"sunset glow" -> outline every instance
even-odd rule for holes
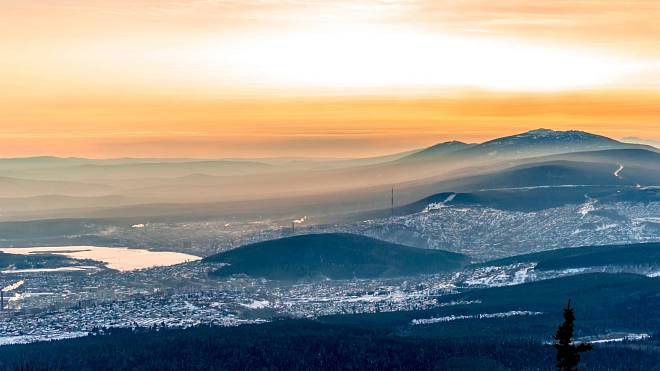
[[[285,89],[298,88],[331,89],[342,88],[432,88],[465,87],[512,91],[548,91],[619,84],[631,75],[638,74],[652,66],[642,61],[588,53],[584,51],[540,46],[505,40],[494,41],[483,37],[465,37],[439,33],[423,33],[414,29],[387,27],[357,27],[350,25],[340,25],[335,27],[302,30],[265,35],[254,34],[227,40],[206,40],[190,46],[181,45],[161,53],[147,55],[153,62],[166,61],[165,66],[170,72],[187,71],[191,76],[223,83],[248,84]]]
[[[58,155],[103,157],[122,156],[188,156],[199,157],[318,156],[341,157],[375,155],[413,148],[451,139],[478,141],[539,126],[583,129],[619,138],[629,135],[660,140],[660,25],[660,3],[617,1],[604,2],[542,1],[525,6],[513,1],[311,1],[289,2],[247,0],[177,1],[72,0],[47,2],[28,0],[4,5],[0,20],[0,79],[2,83],[0,117],[0,156]]]

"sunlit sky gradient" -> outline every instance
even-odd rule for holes
[[[660,140],[660,8],[660,2],[640,0],[567,1],[349,0],[322,1],[226,0],[23,0],[0,2],[0,156],[55,155],[97,157],[138,156],[247,157],[280,156],[345,157],[384,154],[454,139],[472,142],[540,127],[586,130],[618,138],[629,136]]]

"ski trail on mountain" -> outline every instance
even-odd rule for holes
[[[621,179],[620,172],[624,169],[624,165],[620,164],[619,163],[619,167],[613,174],[614,176],[620,179]]]

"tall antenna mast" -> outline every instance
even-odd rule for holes
[[[394,216],[394,187],[392,187],[391,192],[391,216]]]

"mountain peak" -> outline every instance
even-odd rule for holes
[[[428,148],[450,147],[453,146],[464,146],[468,145],[467,143],[455,140],[451,140],[453,141],[449,141],[436,144]]]
[[[448,155],[473,146],[473,145],[462,142],[457,140],[448,141],[436,144],[421,151],[405,157],[401,160],[407,161],[408,160],[414,160],[427,159],[428,157],[439,156],[443,156]]]
[[[557,131],[550,129],[543,128],[539,128],[537,129],[531,130],[527,132],[523,133],[524,134],[543,135],[548,135],[557,133]]]
[[[559,131],[543,128],[537,129],[510,136],[499,138],[483,143],[483,145],[502,144],[523,144],[521,143],[533,144],[564,143],[562,144],[574,143],[610,145],[618,142],[607,137],[582,131],[576,130]]]
[[[518,134],[513,137],[527,137],[531,136],[540,137],[550,137],[554,136],[559,137],[569,137],[567,136],[578,137],[603,138],[609,139],[609,138],[595,134],[583,131],[577,130],[567,130],[563,131],[544,128],[540,128],[532,130]]]
[[[498,138],[476,145],[453,141],[446,142],[435,145],[405,158],[405,160],[413,159],[423,161],[441,157],[445,160],[450,158],[456,162],[468,158],[493,159],[498,160],[531,157],[556,154],[600,150],[634,148],[642,148],[638,145],[625,143],[600,135],[578,130],[556,130],[545,128],[538,128],[526,132]]]

